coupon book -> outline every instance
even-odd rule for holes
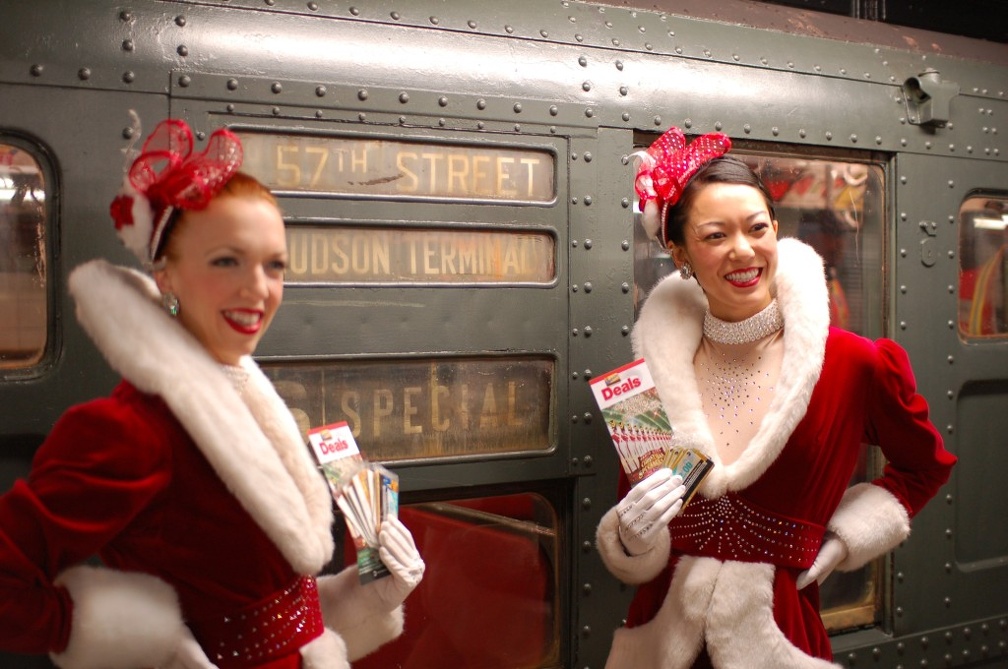
[[[652,376],[644,359],[640,359],[612,371],[594,378],[590,384],[616,450],[622,467],[633,486],[661,467],[667,467],[682,477],[687,489],[683,500],[687,503],[715,464],[697,449],[675,446],[676,435],[658,395]]]
[[[380,465],[368,462],[360,452],[349,426],[345,421],[308,430],[308,436],[311,447],[337,504],[345,519],[349,533],[355,544],[358,569],[362,583],[388,576],[390,572],[380,559],[378,536],[383,522],[389,518],[398,516],[398,499],[399,485],[398,476]]]

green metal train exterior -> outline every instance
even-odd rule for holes
[[[1008,51],[1006,45],[909,30],[879,31],[856,21],[740,2],[687,12],[678,4],[604,5],[570,0],[454,1],[432,0],[40,0],[2,1],[0,26],[0,485],[27,474],[34,451],[67,406],[110,392],[117,378],[79,327],[66,288],[68,272],[95,256],[130,263],[112,230],[107,207],[122,181],[126,149],[166,116],[186,119],[202,142],[216,127],[230,127],[246,142],[246,169],[272,187],[285,214],[291,258],[285,301],[256,355],[304,428],[347,420],[365,454],[400,474],[404,514],[428,562],[428,576],[407,604],[407,636],[358,664],[362,667],[601,668],[633,591],[606,572],[594,548],[595,527],[616,499],[618,461],[588,381],[631,360],[630,331],[649,287],[671,267],[667,256],[643,239],[632,186],[636,152],[674,124],[690,135],[720,130],[775,188],[783,234],[805,236],[823,211],[842,234],[845,324],[869,337],[891,337],[907,349],[934,422],[959,460],[950,482],[916,519],[906,543],[842,585],[823,605],[838,664],[852,668],[1008,667],[1008,379],[1004,249],[1008,202]],[[50,666],[48,658],[0,654],[0,666],[20,669]],[[863,476],[881,466],[868,445]]]

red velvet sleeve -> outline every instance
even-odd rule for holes
[[[887,460],[882,477],[873,482],[889,490],[906,508],[911,518],[938,492],[947,481],[957,458],[944,448],[942,437],[928,418],[928,407],[924,398],[917,393],[915,380],[907,354],[899,345],[887,338],[876,341],[876,360],[870,402],[869,442],[880,446]]]
[[[133,403],[104,398],[73,408],[62,416],[36,454],[28,479],[19,481],[0,498],[0,648],[11,652],[38,653],[63,651],[69,635],[72,605],[66,591],[52,584],[60,572],[91,557],[126,526],[165,485],[171,471],[166,463],[171,451],[159,443],[149,422]]]

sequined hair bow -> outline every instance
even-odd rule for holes
[[[663,244],[667,242],[666,220],[668,208],[678,202],[689,180],[708,162],[727,153],[731,147],[731,140],[723,133],[711,133],[700,136],[688,145],[682,130],[673,126],[663,134],[647,150],[634,153],[640,160],[634,186],[639,197],[644,219],[644,227],[650,236],[659,238]]]
[[[124,245],[147,266],[155,261],[167,223],[174,209],[199,210],[204,209],[242,165],[243,151],[239,138],[227,129],[219,129],[211,134],[204,151],[193,153],[193,134],[188,124],[178,119],[166,119],[156,126],[125,175],[122,188],[109,208],[116,230]]]

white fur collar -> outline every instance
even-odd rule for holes
[[[648,296],[632,336],[635,354],[646,359],[673,427],[681,443],[700,449],[714,460],[716,465],[700,489],[706,497],[712,497],[743,489],[759,478],[777,457],[797,424],[805,414],[811,394],[821,372],[829,323],[829,303],[821,259],[812,248],[794,239],[782,239],[778,245],[778,268],[773,289],[784,319],[784,354],[777,390],[768,411],[755,436],[741,457],[731,465],[723,465],[718,455],[702,407],[692,359],[701,340],[703,316],[707,308],[706,298],[696,281],[682,279],[675,273],[661,281]]]
[[[251,357],[242,360],[242,367],[249,373],[244,402],[218,364],[202,346],[160,308],[159,292],[150,276],[97,259],[74,269],[68,283],[77,304],[77,317],[114,370],[142,391],[162,397],[232,493],[274,543],[295,570],[304,574],[316,574],[332,556],[332,501],[327,486],[318,472],[289,410]],[[241,435],[240,448],[235,449],[236,436]]]

